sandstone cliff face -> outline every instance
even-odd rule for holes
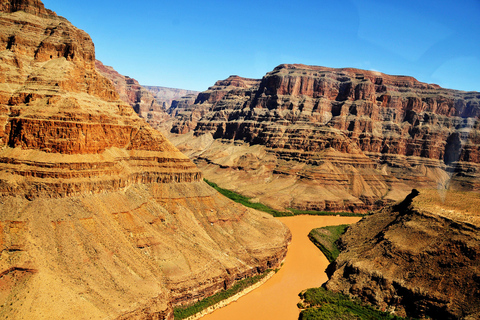
[[[108,318],[129,319],[172,319],[172,306],[197,300],[230,286],[235,280],[278,265],[285,255],[290,233],[282,224],[270,217],[235,204],[216,193],[202,181],[202,175],[195,165],[158,132],[137,116],[132,107],[121,101],[112,83],[96,71],[94,44],[85,32],[74,27],[65,19],[44,8],[39,0],[0,0],[0,149],[0,317],[12,319]]]
[[[421,191],[411,204],[406,201],[398,205],[386,208],[363,219],[358,223],[350,227],[340,240],[341,254],[328,268],[329,280],[326,284],[327,289],[359,297],[378,306],[383,310],[390,310],[400,315],[418,318],[427,316],[433,319],[477,319],[480,315],[480,214],[478,207],[480,200],[478,193],[449,193],[446,198],[434,191]]]
[[[56,15],[53,11],[46,9],[43,4],[40,0],[20,0],[16,1],[3,1],[0,5],[0,12],[12,13],[20,10],[28,13],[33,14],[38,16],[47,17],[51,15]]]
[[[191,106],[195,101],[198,93],[197,91],[154,86],[141,86],[135,79],[119,74],[116,70],[109,66],[105,66],[102,62],[96,60],[95,64],[97,69],[101,74],[112,82],[121,99],[131,105],[136,113],[154,128],[163,132],[167,132],[171,130],[173,120],[170,116],[180,116],[185,112],[189,118],[191,115]],[[188,131],[194,128],[188,128]]]
[[[160,104],[167,110],[171,108],[173,103],[178,100],[183,100],[184,97],[191,96],[194,101],[199,92],[198,91],[182,89],[157,86],[147,86],[147,85],[143,87],[151,92]]]
[[[365,211],[404,197],[413,186],[478,190],[480,178],[480,121],[480,93],[455,91],[420,82],[411,77],[386,75],[376,72],[354,69],[337,69],[300,65],[281,65],[260,80],[245,79],[234,76],[218,83],[199,95],[194,105],[177,118],[170,132],[183,134],[193,129],[194,136],[211,135],[215,141],[212,146],[219,143],[246,147],[243,152],[253,170],[241,165],[246,161],[239,152],[220,155],[196,148],[193,141],[183,147],[181,137],[174,138],[183,151],[193,150],[195,159],[209,179],[267,202],[308,209],[347,210]],[[251,178],[259,175],[258,188],[249,193],[248,181],[241,176]],[[221,176],[232,174],[231,181],[222,182],[219,175],[208,175],[216,168],[222,171]],[[262,156],[255,151],[247,151],[250,146],[263,146]],[[316,196],[303,198],[304,190],[311,188]],[[278,198],[274,195],[283,193],[287,189],[286,196]],[[237,178],[233,177],[233,170],[237,171]]]
[[[126,102],[133,107],[134,111],[141,117],[147,121],[151,126],[156,127],[161,125],[170,118],[166,111],[164,103],[156,99],[151,92],[139,84],[137,80],[120,74],[114,69],[112,67],[103,65],[104,64],[96,59],[95,64],[97,69],[103,76],[112,81],[115,88],[120,97],[120,99]]]

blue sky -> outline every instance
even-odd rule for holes
[[[289,1],[251,0],[233,1],[202,1],[180,0],[170,1],[42,0],[46,7],[65,17],[76,26],[90,34],[95,44],[97,59],[145,85],[154,85],[203,91],[219,80],[235,74],[243,77],[260,78],[281,63],[299,63],[332,67],[353,67],[397,75],[410,75],[423,82],[436,83],[444,87],[469,91],[480,91],[480,0],[392,1],[352,0],[313,1],[303,0]]]

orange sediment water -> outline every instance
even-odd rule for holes
[[[357,222],[361,218],[355,217],[315,216],[296,216],[278,218],[289,227],[292,233],[292,240],[283,266],[278,273],[257,289],[240,298],[236,301],[201,318],[203,320],[267,320],[271,319],[280,320],[291,320],[298,319],[299,311],[296,305],[300,301],[298,295],[304,289],[321,286],[328,279],[324,271],[328,265],[328,261],[318,248],[308,239],[308,234],[312,229],[330,225],[349,224]]]

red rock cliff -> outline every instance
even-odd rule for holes
[[[387,75],[377,72],[347,68],[341,69],[300,65],[280,65],[260,80],[241,79],[235,76],[219,82],[198,96],[196,103],[191,108],[191,118],[185,113],[178,117],[171,132],[184,133],[188,130],[178,128],[193,128],[196,136],[210,134],[219,142],[226,139],[249,145],[260,145],[266,148],[271,160],[257,160],[264,168],[274,166],[270,174],[261,175],[269,184],[273,177],[292,177],[288,183],[294,190],[299,183],[317,188],[317,195],[301,200],[303,191],[294,197],[282,198],[283,206],[296,206],[301,208],[347,210],[373,208],[374,202],[402,198],[413,186],[479,189],[480,164],[480,93],[450,90],[420,82],[411,77]],[[215,162],[222,170],[232,158],[221,160],[213,153],[205,152],[200,156],[195,152],[199,164],[212,169],[204,172],[213,172]],[[235,183],[233,179],[224,186],[248,193],[248,187]],[[260,184],[257,191],[249,192],[250,196],[263,197]],[[272,191],[271,200],[279,202],[272,194],[281,192],[277,185]],[[335,194],[322,189],[320,185],[330,185],[330,190],[335,189]],[[219,177],[208,177],[220,183]],[[256,181],[252,173],[251,180]],[[270,189],[264,185],[263,190]]]
[[[137,80],[120,74],[114,69],[111,67],[103,65],[101,61],[96,60],[95,64],[98,71],[109,80],[111,80],[116,90],[120,97],[120,99],[126,102],[133,107],[134,111],[148,123],[155,128],[170,118],[163,104],[155,98],[151,92],[139,84]]]
[[[46,9],[43,4],[40,0],[17,0],[15,1],[3,1],[0,4],[0,12],[12,13],[18,11],[22,11],[39,16],[46,17],[52,15],[57,15],[53,11]]]
[[[192,96],[194,100],[198,93],[198,91],[182,89],[157,86],[143,86],[153,94],[157,100],[166,110],[170,109],[174,101],[181,99],[183,98],[181,97]]]
[[[198,300],[230,286],[237,280],[278,265],[285,255],[290,233],[282,224],[270,217],[237,205],[221,196],[205,184],[197,167],[157,131],[136,115],[131,106],[120,100],[112,83],[97,72],[93,42],[87,34],[44,8],[40,1],[0,0],[0,149],[0,306],[0,317],[12,319],[106,318],[119,319],[172,319],[172,306]]]

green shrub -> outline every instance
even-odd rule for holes
[[[279,211],[271,208],[261,203],[251,202],[249,198],[230,190],[221,188],[217,184],[204,179],[204,181],[223,195],[232,200],[245,206],[261,211],[268,213],[276,217],[288,216],[299,215],[325,215],[332,216],[330,215],[351,216],[365,216],[362,214],[348,212],[335,213],[323,211],[301,210],[290,208],[288,208],[288,211]]]
[[[289,216],[294,215],[290,212],[283,212],[275,210],[263,204],[251,202],[249,198],[239,194],[233,191],[221,188],[216,184],[205,179],[204,180],[205,182],[215,189],[220,193],[230,199],[245,206],[261,211],[268,213],[276,217],[285,216]]]
[[[300,318],[302,320],[342,319],[347,320],[353,319],[368,320],[397,320],[406,319],[391,314],[387,312],[380,311],[369,305],[361,303],[360,300],[352,299],[347,296],[340,293],[335,293],[327,290],[321,287],[322,288],[311,288],[299,294],[303,301],[301,305],[309,307],[301,311]]]
[[[329,216],[334,215],[345,216],[358,217],[362,217],[366,214],[347,212],[332,212],[324,211],[306,210],[302,210],[291,208],[286,208],[291,212],[296,215],[322,215]]]
[[[338,225],[336,226],[328,226],[320,228],[314,229],[310,232],[308,236],[311,241],[322,251],[327,258],[329,262],[333,262],[338,256],[340,252],[336,244],[336,242],[345,231],[349,225]]]
[[[261,280],[273,270],[269,269],[264,272],[264,273],[256,275],[252,277],[243,279],[236,282],[231,288],[217,293],[213,295],[195,303],[187,306],[181,306],[174,308],[174,319],[179,320],[187,318],[207,308],[220,302],[221,301],[231,297],[256,283]]]

